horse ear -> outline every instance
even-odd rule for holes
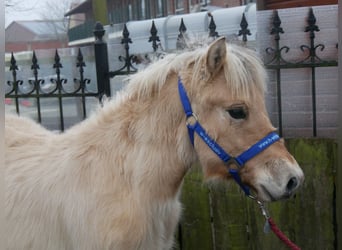
[[[206,57],[207,61],[206,62],[208,70],[211,76],[212,75],[220,69],[224,63],[226,59],[226,41],[225,37],[220,37],[217,39],[209,46]]]

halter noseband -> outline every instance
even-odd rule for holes
[[[241,188],[248,197],[254,198],[250,193],[249,187],[243,184],[239,174],[239,170],[243,167],[246,162],[261,152],[280,139],[279,135],[273,132],[272,132],[260,140],[245,151],[236,157],[231,156],[218,144],[209,136],[205,130],[198,121],[197,116],[193,113],[190,102],[185,89],[179,77],[178,83],[178,87],[180,99],[185,113],[187,118],[186,124],[188,129],[190,139],[192,144],[194,145],[194,133],[196,132],[198,135],[208,146],[227,166],[231,163],[235,163],[239,169],[230,169],[229,167],[228,171],[233,178],[236,182]]]

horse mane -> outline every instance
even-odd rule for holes
[[[191,75],[192,80],[191,84],[191,88],[196,88],[199,80],[203,74],[203,67],[205,64],[205,58],[208,44],[202,43],[199,47],[197,43],[195,48],[177,53],[168,54],[164,57],[153,62],[145,68],[141,70],[137,73],[128,77],[125,81],[129,82],[124,91],[131,96],[133,95],[140,99],[143,98],[151,98],[154,94],[158,93],[167,80],[171,73],[178,73],[187,68],[190,64],[194,63],[193,71]],[[262,65],[263,65],[256,52],[250,49],[231,43],[227,43],[227,53],[226,62],[223,68],[227,84],[230,84],[233,96],[248,99],[251,94],[257,89],[264,94],[266,90],[266,73]]]

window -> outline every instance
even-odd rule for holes
[[[144,20],[145,18],[146,20],[146,11],[145,0],[141,0],[141,14],[140,19]]]
[[[175,13],[178,14],[183,14],[184,12],[184,1],[182,0],[175,0]]]
[[[156,17],[162,17],[163,15],[163,5],[162,0],[158,0],[157,2]]]

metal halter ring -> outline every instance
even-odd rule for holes
[[[187,127],[194,127],[195,125],[198,121],[198,117],[195,115],[197,114],[191,113],[191,115],[187,116],[186,123]]]

